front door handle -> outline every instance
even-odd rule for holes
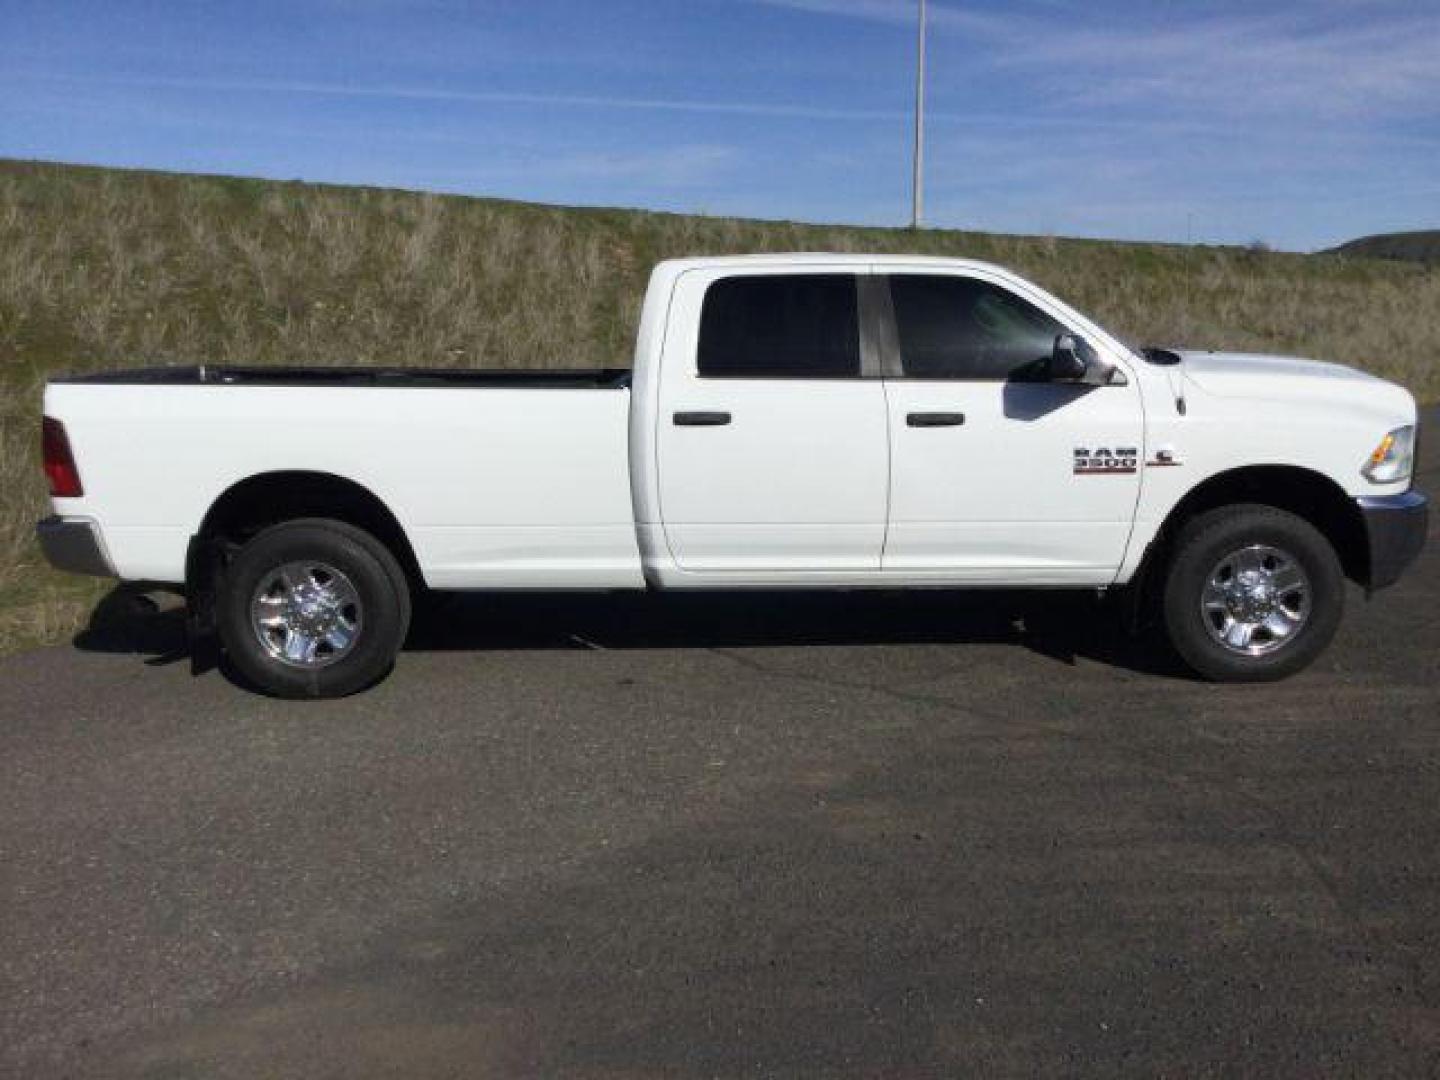
[[[917,412],[907,414],[907,426],[914,428],[925,428],[959,426],[965,424],[965,417],[963,413],[953,412]]]
[[[726,426],[730,424],[732,418],[730,412],[718,411],[683,411],[674,413],[673,421],[676,426],[694,426],[701,427]]]

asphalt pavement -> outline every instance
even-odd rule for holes
[[[0,660],[0,1073],[28,1077],[599,1077],[1121,1075],[1438,1075],[1440,1062],[1440,546],[1432,543],[1403,583],[1369,602],[1356,590],[1337,644],[1311,671],[1276,687],[1221,687],[1191,681],[1153,640],[1128,641],[1089,597],[990,594],[482,598],[431,603],[395,673],[375,690],[343,702],[285,703],[248,695],[216,672],[192,677],[176,615],[115,597],[74,645]],[[1435,439],[1420,483],[1440,490]]]

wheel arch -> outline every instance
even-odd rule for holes
[[[1295,465],[1255,465],[1240,467],[1215,474],[1193,487],[1169,512],[1144,559],[1147,566],[1162,565],[1184,525],[1198,515],[1226,505],[1253,504],[1269,506],[1295,514],[1313,525],[1335,549],[1347,578],[1365,585],[1369,562],[1369,543],[1361,511],[1352,498],[1333,480],[1322,473]]]
[[[371,534],[390,551],[404,571],[413,592],[424,588],[425,581],[408,535],[391,509],[367,487],[347,478],[326,472],[291,470],[257,474],[230,485],[208,508],[192,542],[187,568],[187,584],[193,588],[209,584],[198,581],[209,563],[204,553],[218,553],[223,561],[225,551],[242,544],[264,529],[287,521],[305,518],[328,518],[345,522]]]

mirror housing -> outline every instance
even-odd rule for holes
[[[1116,385],[1116,368],[1103,362],[1095,349],[1082,336],[1071,334],[1059,334],[1055,339],[1047,373],[1049,381],[1064,384],[1095,386]]]

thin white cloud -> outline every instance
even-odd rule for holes
[[[1050,62],[1071,64],[1082,77],[1078,87],[1091,83],[1094,101],[1144,101],[1257,112],[1274,111],[1327,114],[1432,113],[1440,111],[1440,11],[1435,16],[1326,26],[1309,21],[1258,18],[1190,23],[1158,29],[1117,29],[1083,30],[1006,55],[1006,62],[1019,66]]]
[[[965,35],[972,43],[968,58],[998,68],[1006,79],[1023,72],[1058,103],[1100,105],[1141,103],[1149,107],[1252,113],[1297,112],[1326,115],[1440,114],[1440,6],[1321,2],[1277,14],[1225,17],[1178,14],[1168,5],[1146,18],[1097,22],[1085,8],[1040,13],[1032,6],[1001,15],[931,1],[931,22],[937,35]],[[912,27],[917,13],[914,0],[750,0],[761,6]],[[942,60],[936,64],[936,80],[945,78]]]
[[[909,124],[912,114],[906,109],[861,109],[815,106],[805,104],[558,94],[511,91],[471,91],[399,85],[363,85],[309,81],[149,76],[91,76],[44,72],[0,73],[0,82],[8,80],[91,86],[229,93],[379,99],[477,105],[509,105],[548,108],[672,112],[857,123],[874,122]],[[1016,130],[1055,128],[1136,132],[1150,130],[1224,138],[1231,130],[1221,125],[1198,122],[1182,123],[1103,115],[1084,117],[931,110],[927,115],[935,125]]]
[[[791,104],[712,101],[594,95],[572,95],[501,91],[472,91],[393,85],[370,85],[262,79],[245,80],[175,77],[110,77],[35,73],[21,77],[45,81],[95,85],[224,92],[258,93],[506,105],[524,105],[626,110],[729,114],[747,116],[823,120],[901,120],[905,114],[897,111],[848,109]]]
[[[890,23],[895,25],[914,26],[918,9],[916,0],[751,0],[752,3],[819,15]],[[930,24],[934,26],[990,34],[1004,34],[1014,23],[1014,18],[933,4],[928,8]]]

